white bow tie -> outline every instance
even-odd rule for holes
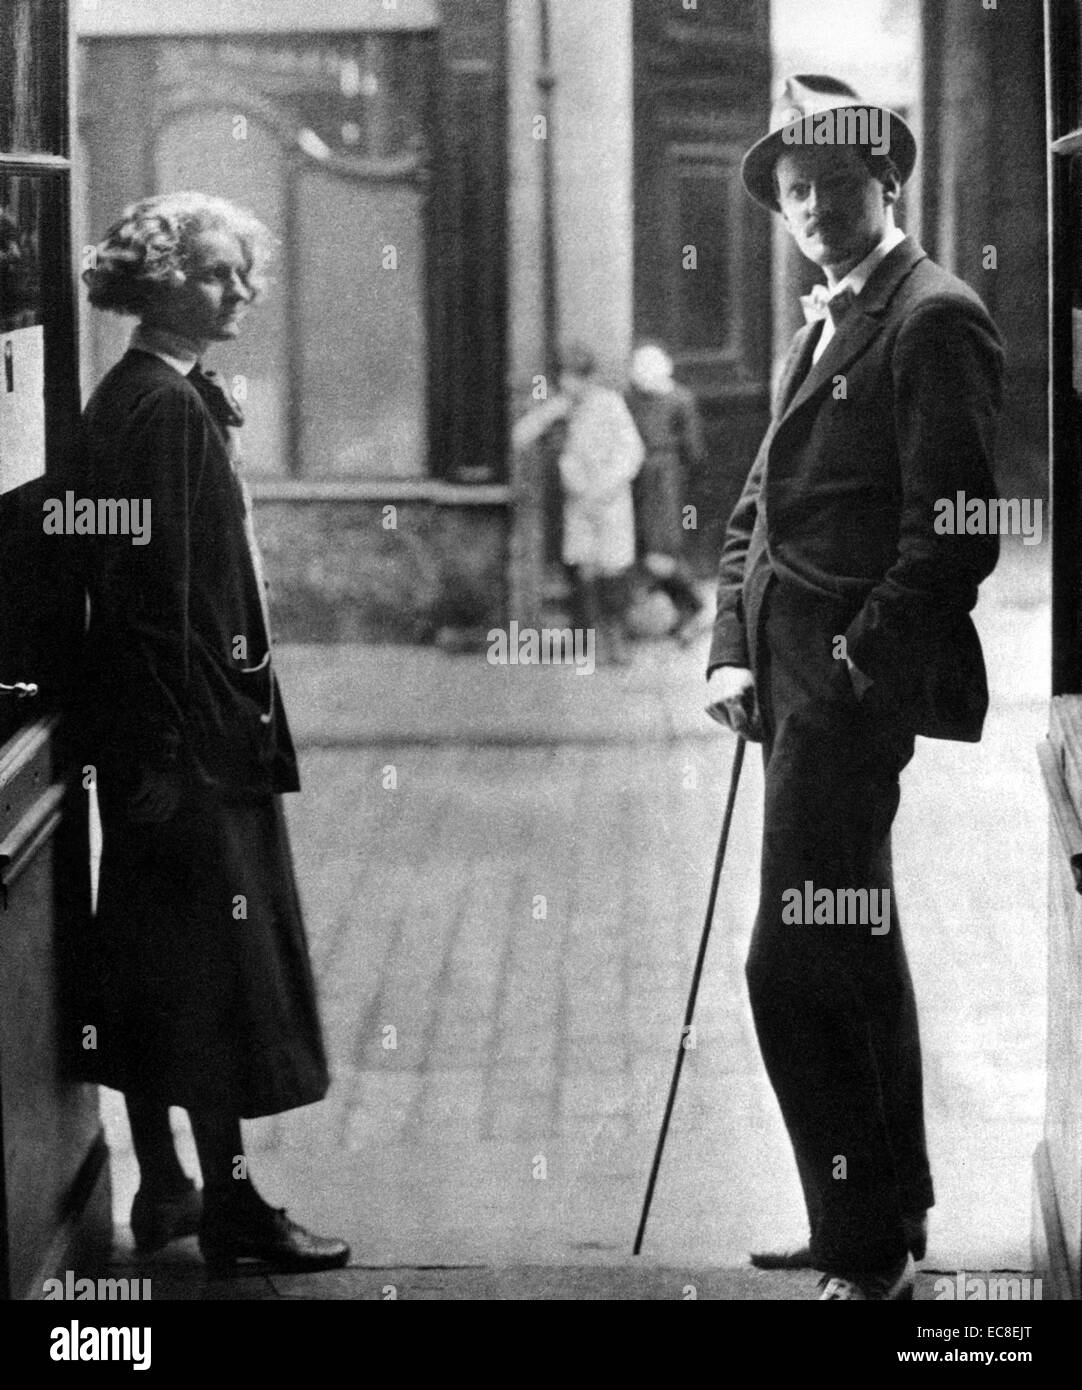
[[[836,329],[851,309],[857,296],[849,287],[832,294],[824,284],[816,284],[810,293],[801,297],[801,304],[804,312],[806,323],[811,324],[830,317]]]

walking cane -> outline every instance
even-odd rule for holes
[[[704,927],[696,960],[683,1026],[678,1044],[675,1066],[633,1249],[634,1256],[640,1254],[681,1074],[686,1049],[686,1041],[692,1022],[710,934],[747,740],[741,736],[737,741],[732,767],[728,795],[719,842],[715,859]]]

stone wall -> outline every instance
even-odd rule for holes
[[[275,636],[281,641],[328,643],[358,641],[422,642],[435,640],[441,629],[477,629],[505,623],[508,604],[509,533],[506,505],[446,505],[430,501],[306,501],[264,500],[256,503],[256,523],[270,585]],[[395,529],[383,525],[387,505],[397,508]]]

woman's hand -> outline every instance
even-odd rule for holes
[[[177,811],[183,792],[183,780],[175,768],[153,768],[145,766],[135,789],[129,798],[127,808],[128,819],[135,824],[161,824],[170,820]]]

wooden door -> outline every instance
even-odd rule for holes
[[[744,193],[739,172],[744,151],[766,130],[770,89],[769,5],[762,0],[696,0],[695,5],[634,0],[635,81],[635,329],[637,336],[662,339],[676,358],[678,378],[696,394],[706,431],[710,465],[690,481],[689,500],[697,508],[698,528],[688,535],[699,567],[709,573],[716,565],[723,531],[767,425],[769,412],[771,318],[771,218]]]

